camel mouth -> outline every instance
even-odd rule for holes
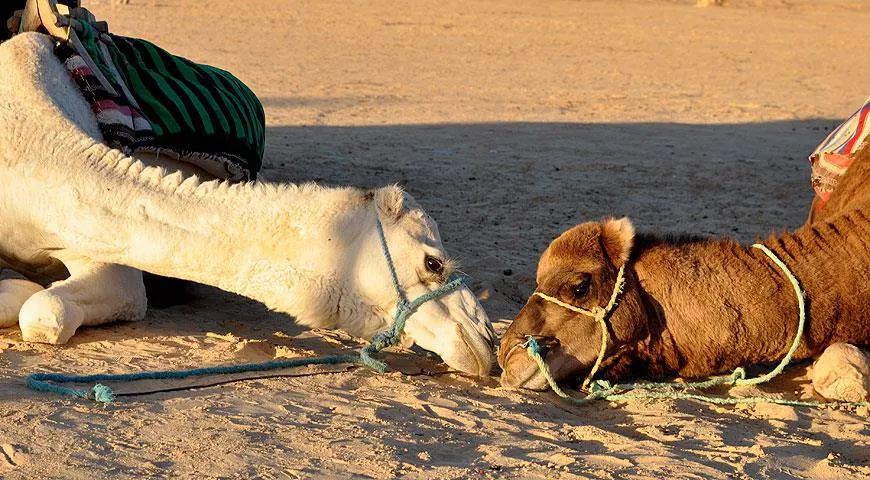
[[[495,349],[497,338],[486,313],[473,294],[466,286],[438,300],[421,305],[417,313],[409,318],[404,331],[416,345],[437,355],[449,366],[464,373],[480,377],[489,376],[496,364]]]
[[[457,334],[477,364],[476,375],[482,377],[487,376],[492,373],[493,368],[497,363],[495,357],[495,343],[494,336],[485,335],[481,337],[480,332],[467,332],[467,327],[460,324],[456,326]]]
[[[499,355],[499,363],[502,369],[500,380],[501,384],[506,387],[536,391],[547,391],[550,387],[550,383],[536,362],[527,353],[525,341],[519,337]],[[582,362],[577,358],[566,351],[556,338],[536,336],[536,340],[544,347],[541,356],[553,379],[558,382],[588,374],[592,367],[592,362]]]
[[[455,334],[449,342],[443,340],[437,345],[432,345],[425,341],[415,340],[413,342],[422,348],[438,355],[446,365],[463,373],[479,377],[486,377],[490,375],[497,364],[494,346],[490,343],[490,339],[480,335],[476,332],[468,332],[466,327],[457,323],[455,327]]]

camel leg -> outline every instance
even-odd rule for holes
[[[58,344],[66,343],[79,326],[97,325],[116,320],[138,320],[144,317],[147,303],[141,271],[125,266],[93,262],[87,259],[63,261],[70,273],[70,277],[32,295],[22,306],[19,316],[19,323],[24,341]]]
[[[13,326],[17,324],[21,308],[28,298],[39,291],[44,290],[41,285],[22,279],[5,279],[0,281],[0,328],[5,328]]]

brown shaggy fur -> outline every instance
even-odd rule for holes
[[[606,303],[612,291],[618,267],[626,262],[626,289],[609,319],[611,338],[602,375],[612,379],[629,374],[643,376],[677,375],[695,378],[724,372],[739,366],[778,361],[785,355],[797,330],[798,313],[796,296],[784,273],[759,250],[728,239],[664,238],[648,235],[634,236],[627,219],[577,225],[554,240],[540,258],[537,275],[538,290],[577,306],[588,308]],[[870,192],[870,147],[865,145],[827,204],[813,215],[813,221],[794,232],[770,238],[763,243],[776,253],[799,279],[807,297],[807,324],[795,360],[817,356],[832,343],[843,342],[864,345],[870,343]],[[545,382],[520,345],[528,335],[536,335],[549,347],[546,360],[557,380],[577,376],[591,366],[598,352],[601,332],[595,321],[532,295],[504,336],[499,353],[503,383],[535,389],[547,388]],[[575,286],[589,280],[589,292],[578,298]]]

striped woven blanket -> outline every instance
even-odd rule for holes
[[[840,179],[854,162],[853,154],[864,144],[870,134],[870,97],[868,100],[846,120],[829,134],[824,141],[820,143],[809,157],[812,172],[811,177],[813,187],[819,198],[815,208],[820,208],[828,199],[836,187]]]
[[[59,42],[56,52],[94,111],[106,144],[129,153],[142,152],[158,152],[195,165],[218,177],[236,181],[253,180],[261,168],[265,141],[265,122],[263,108],[255,94],[236,78],[226,71],[173,55],[145,40],[100,33],[83,21],[78,34],[90,58],[115,91],[110,93],[98,79],[79,53],[64,42]]]

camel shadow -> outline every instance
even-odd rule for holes
[[[536,259],[553,237],[577,223],[606,216],[630,216],[638,231],[728,236],[747,242],[776,231],[796,228],[804,222],[813,195],[807,155],[840,121],[835,119],[811,119],[739,124],[696,125],[669,123],[607,124],[549,123],[499,123],[365,126],[269,126],[264,175],[270,181],[301,182],[309,181],[372,188],[396,182],[406,188],[437,220],[448,251],[457,258],[492,300],[486,305],[492,318],[512,317],[533,289]],[[285,106],[287,99],[265,99],[267,108],[273,101]]]

